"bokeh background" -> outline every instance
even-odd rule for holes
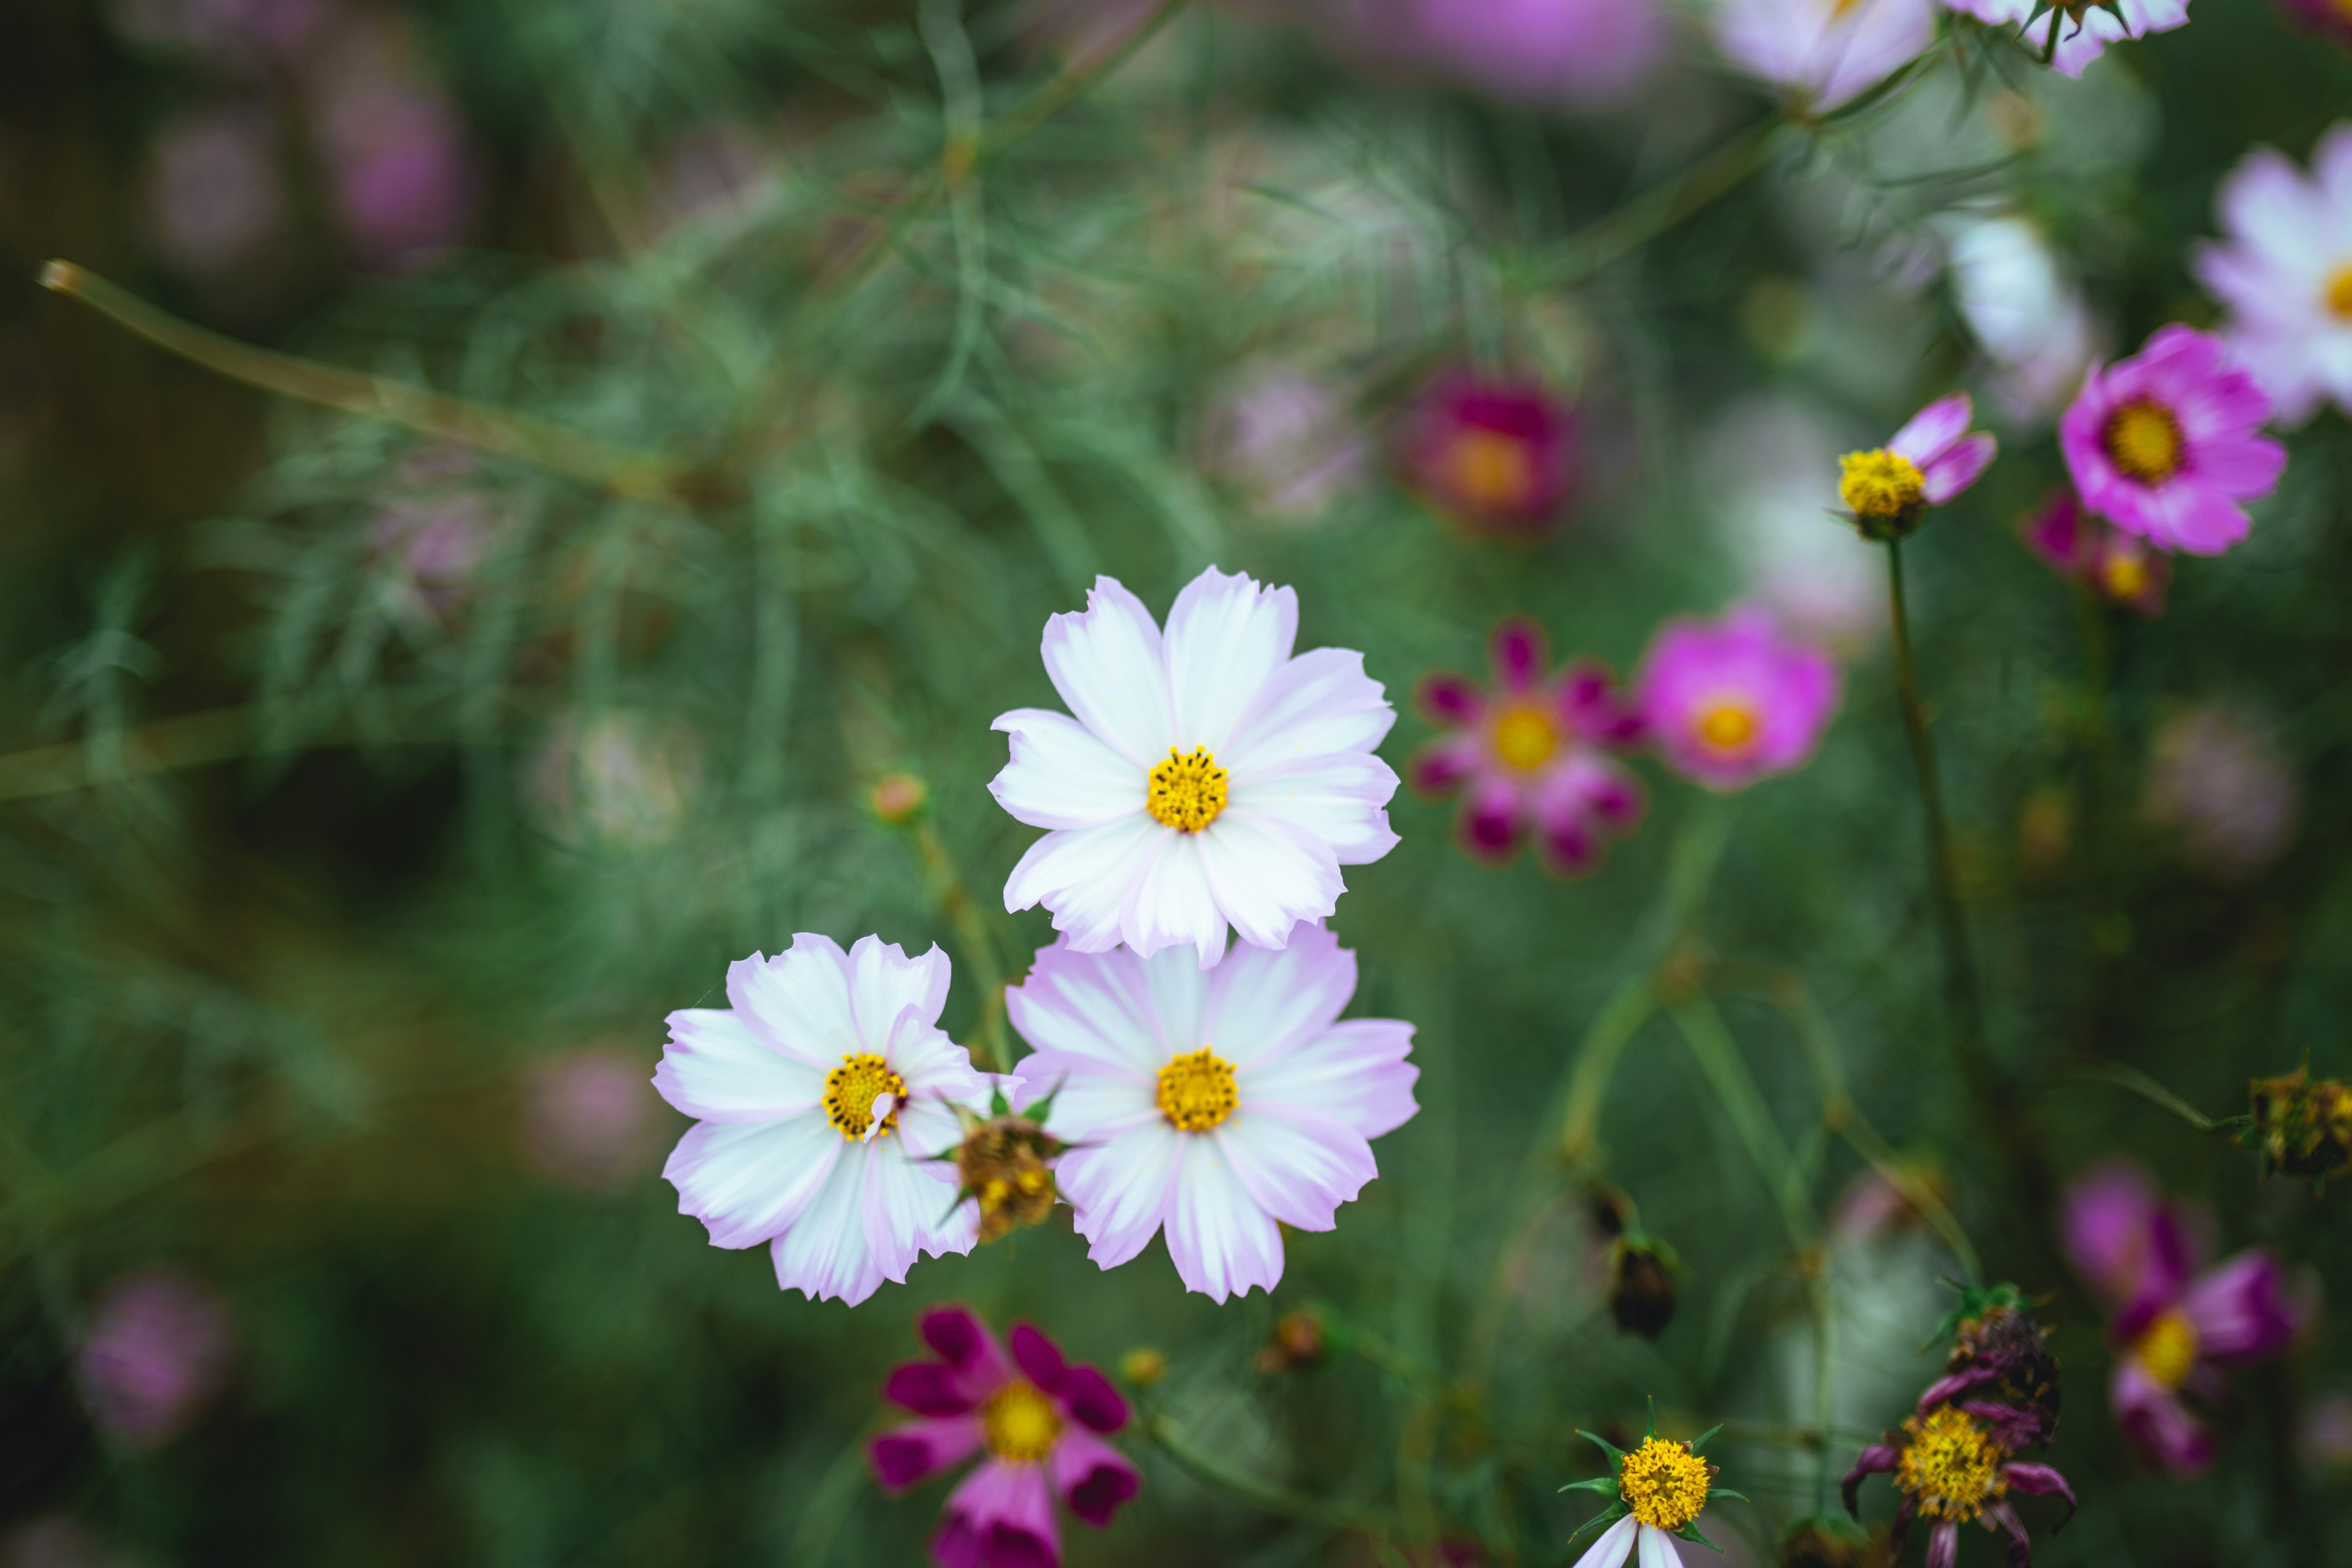
[[[1571,6],[1565,64],[1481,40],[1466,6],[814,0],[13,0],[0,14],[0,1557],[10,1568],[190,1563],[856,1564],[917,1562],[941,1489],[881,1499],[861,1457],[924,1301],[1037,1320],[1081,1358],[1165,1352],[1151,1405],[1199,1448],[1318,1508],[1284,1512],[1132,1442],[1147,1485],[1108,1535],[1070,1532],[1075,1563],[1563,1563],[1595,1431],[1735,1424],[1713,1452],[1755,1504],[1709,1510],[1708,1532],[1753,1564],[1933,1373],[1954,1258],[1841,1139],[1813,1064],[1824,1051],[1906,1166],[1943,1193],[1990,1272],[2038,1295],[2070,1383],[2055,1456],[2084,1505],[2040,1561],[2135,1564],[2352,1561],[2352,1362],[2324,1306],[2292,1354],[2232,1384],[2213,1473],[2181,1486],[2140,1468],[2107,1419],[2101,1321],[2053,1233],[2062,1184],[2100,1158],[2136,1155],[2207,1211],[2222,1247],[2273,1246],[2316,1303],[2352,1289],[2343,1210],[2098,1075],[2121,1061],[2215,1118],[2242,1110],[2251,1075],[2352,1066],[2352,434],[2322,413],[2242,548],[2180,566],[2160,618],[2091,605],[2020,545],[2015,523],[2063,475],[2050,425],[2088,362],[2213,311],[2187,268],[2224,174],[2257,142],[2299,158],[2352,103],[2352,56],[2255,0],[2200,0],[2192,26],[2118,50],[2072,82],[1957,24],[1927,71],[1846,114],[1800,124],[1711,51],[1703,9]],[[762,1254],[713,1251],[657,1173],[684,1121],[651,1091],[665,1013],[711,995],[728,962],[804,930],[950,947],[959,1038],[1051,930],[994,895],[1030,837],[991,802],[997,710],[1050,701],[1037,635],[1108,571],[1159,609],[1208,563],[1298,588],[1303,645],[1360,647],[1401,709],[1429,669],[1481,671],[1488,627],[1511,612],[1626,671],[1662,619],[1761,599],[1841,655],[1844,704],[1810,768],[1721,799],[1649,767],[1651,816],[1588,879],[1472,865],[1443,805],[1399,797],[1400,849],[1351,875],[1335,925],[1363,965],[1356,1011],[1415,1022],[1422,1115],[1378,1145],[1382,1174],[1328,1236],[1293,1236],[1281,1289],[1220,1308],[1182,1293],[1162,1250],[1102,1274],[1062,1217],[844,1309],[780,1294]],[[1973,1078],[1955,1057],[1874,552],[1830,521],[1836,463],[1952,384],[1971,385],[2004,458],[1906,552],[1991,1039]],[[1544,529],[1483,527],[1406,484],[1401,435],[1422,387],[1462,363],[1542,385],[1575,422],[1573,493]],[[1801,1252],[1671,1023],[1635,1035],[1578,1163],[1558,1156],[1563,1067],[1612,993],[1648,970],[1712,996],[1800,1163],[1822,1233]],[[436,435],[263,393],[36,286],[66,258],[203,329],[471,405]],[[1584,1184],[1602,1175],[1680,1257],[1675,1314],[1654,1343],[1616,1328]],[[1262,1355],[1278,1314],[1315,1304],[1341,1331],[1318,1368]],[[1643,197],[1731,144],[1755,156],[1685,214]],[[1836,1302],[1832,1426],[1813,1426],[1814,1282]],[[869,807],[887,773],[923,781],[926,841]],[[1433,731],[1407,710],[1384,751],[1397,765]]]

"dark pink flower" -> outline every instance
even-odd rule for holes
[[[1668,622],[1654,637],[1635,682],[1635,702],[1646,737],[1672,769],[1714,790],[1733,792],[1770,774],[1793,770],[1809,761],[1839,701],[1840,681],[1836,664],[1827,654],[1780,631],[1766,612],[1740,607],[1712,623],[1686,618]]]
[[[1460,368],[1436,377],[1403,419],[1401,454],[1405,481],[1444,517],[1479,532],[1504,537],[1538,537],[1555,524],[1575,485],[1577,427],[1572,413],[1537,382],[1516,379],[1487,380]]]
[[[986,1458],[950,1496],[929,1550],[942,1568],[1059,1568],[1060,1546],[1054,1498],[1091,1526],[1104,1527],[1141,1486],[1139,1472],[1104,1436],[1119,1431],[1130,1418],[1127,1403],[1097,1368],[1067,1363],[1053,1342],[1031,1324],[1015,1324],[1010,1337],[1010,1356],[978,1316],[960,1305],[926,1310],[919,1332],[939,1359],[906,1363],[889,1373],[884,1395],[921,1418],[875,1437],[868,1454],[880,1484],[893,1492],[912,1487],[978,1454]]]
[[[1543,632],[1530,621],[1511,618],[1497,626],[1489,646],[1491,681],[1486,688],[1461,675],[1440,671],[1423,679],[1416,697],[1423,717],[1448,731],[1422,749],[1407,765],[1413,789],[1432,797],[1464,796],[1455,823],[1461,844],[1474,858],[1493,864],[1507,863],[1532,831],[1543,866],[1560,876],[1581,875],[1598,866],[1609,838],[1624,837],[1637,828],[1646,804],[1641,782],[1614,757],[1638,742],[1640,724],[1604,666],[1584,660],[1550,671]]]
[[[2060,425],[2061,446],[2084,506],[2159,549],[2203,555],[2219,554],[2244,538],[2251,524],[2241,502],[2270,494],[2286,464],[2284,447],[2258,432],[2273,413],[2272,399],[2249,374],[2230,363],[2219,339],[2176,323],[2157,331],[2138,355],[2092,370]]]
[[[2352,47],[2352,6],[2344,0],[2273,0],[2278,8],[2305,31],[2327,38],[2345,47]]]
[[[100,1297],[74,1361],[86,1405],[98,1426],[116,1440],[136,1448],[158,1447],[180,1434],[225,1386],[232,1348],[230,1323],[219,1299],[206,1287],[173,1270],[152,1270],[121,1281]]]
[[[2071,489],[2060,487],[2040,507],[2020,519],[2020,534],[2028,550],[2060,576],[2084,588],[2100,598],[2153,618],[2162,613],[2171,572],[2169,559],[2142,540],[2084,510]]]
[[[2176,1476],[2196,1475],[2210,1464],[2216,1449],[2214,1436],[2192,1406],[2221,1393],[2223,1371],[2270,1359],[2287,1348],[2301,1326],[2303,1311],[2289,1297],[2282,1267],[2267,1249],[2251,1249],[2200,1272],[2209,1246],[2192,1216],[2163,1197],[2152,1178],[2131,1162],[2112,1161],[2095,1167],[2069,1186],[2061,1198],[2060,1227],[2073,1264],[2089,1289],[2114,1314],[2109,1333],[2118,1351],[2110,1394],[2118,1426],[2142,1456]]]

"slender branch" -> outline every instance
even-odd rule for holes
[[[1771,1190],[1791,1247],[1802,1253],[1818,1241],[1818,1223],[1811,1211],[1801,1174],[1764,1100],[1762,1093],[1715,1006],[1702,993],[1674,1005],[1672,1014],[1694,1056],[1754,1163]]]
[[[2175,1115],[2202,1133],[2221,1130],[2223,1123],[2207,1117],[2151,1077],[2124,1064],[2102,1060],[2086,1063],[2076,1075],[2086,1080],[2105,1083],[2126,1090]]]
[[[1161,1414],[1145,1415],[1136,1426],[1136,1434],[1155,1446],[1176,1465],[1203,1483],[1267,1512],[1309,1523],[1341,1529],[1359,1529],[1376,1535],[1385,1533],[1389,1523],[1381,1515],[1307,1496],[1242,1470],[1194,1446]]]
[[[1531,281],[1545,288],[1557,288],[1586,279],[1674,227],[1737,188],[1768,162],[1777,135],[1786,122],[1777,115],[1746,128],[1688,167],[1554,247],[1551,258],[1534,268]]]

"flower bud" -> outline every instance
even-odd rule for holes
[[[980,1241],[992,1242],[1019,1228],[1044,1222],[1058,1197],[1049,1162],[1063,1152],[1064,1145],[1026,1117],[1006,1114],[971,1125],[954,1157],[961,1178],[961,1196],[975,1200],[980,1209]]]
[[[1328,1326],[1321,1314],[1311,1308],[1286,1312],[1276,1321],[1267,1344],[1258,1352],[1254,1363],[1258,1371],[1268,1375],[1318,1369],[1328,1361],[1332,1348]]]
[[[1155,1346],[1144,1345],[1131,1348],[1123,1354],[1118,1363],[1119,1377],[1132,1387],[1150,1388],[1163,1380],[1169,1369],[1169,1362],[1165,1353]]]
[[[1620,1330],[1654,1342],[1664,1332],[1675,1315],[1676,1294],[1666,1259],[1649,1244],[1622,1240],[1612,1248],[1612,1278],[1609,1302],[1611,1313]]]
[[[906,773],[891,773],[878,779],[868,792],[867,807],[879,821],[890,826],[903,826],[913,821],[927,805],[928,790],[922,781]]]
[[[2250,1128],[2246,1139],[2261,1151],[2266,1172],[2319,1183],[2352,1169],[2352,1088],[2338,1080],[2309,1080],[2306,1068],[2298,1068],[2293,1075],[2252,1080],[2250,1086]]]

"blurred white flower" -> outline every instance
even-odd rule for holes
[[[2222,334],[2236,359],[2272,395],[2284,422],[2299,425],[2327,400],[2352,415],[2352,122],[2343,122],[2324,135],[2314,153],[2309,176],[2272,148],[2260,148],[2248,154],[2221,188],[2218,204],[2228,241],[2200,247],[2194,264],[2200,279],[2231,311]]]
[[[2153,741],[2142,806],[2148,820],[2179,832],[2184,855],[2198,868],[2222,879],[2242,879],[2272,864],[2290,843],[2300,818],[2301,789],[2288,759],[2252,719],[2231,703],[2210,701],[2174,715],[2160,726]]]
[[[2079,290],[2065,277],[2037,227],[2018,215],[1961,218],[1949,226],[1949,278],[1960,314],[1995,369],[1990,384],[1997,403],[2020,422],[2048,417],[2077,390],[2102,347],[2091,313]]]
[[[1923,53],[1935,39],[1936,14],[1931,0],[1720,0],[1714,16],[1717,45],[1728,60],[1759,78],[1790,90],[1811,112],[1832,110],[1879,83]]]

